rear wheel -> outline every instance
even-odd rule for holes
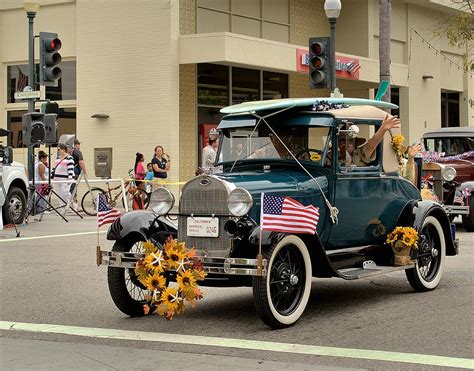
[[[308,302],[311,288],[312,270],[310,257],[305,244],[298,236],[286,236],[279,242],[266,251],[263,256],[268,262],[266,277],[254,277],[253,282],[253,290],[254,302],[258,313],[265,324],[272,328],[277,329],[288,327],[296,323],[301,316]]]
[[[408,280],[413,289],[421,292],[433,290],[438,286],[444,271],[445,258],[446,254],[446,249],[444,235],[442,227],[438,220],[432,216],[427,216],[419,233],[420,238],[418,254],[415,268],[409,269],[405,271]]]
[[[462,224],[465,230],[469,232],[474,232],[474,194],[469,197],[469,203],[470,213],[467,215],[463,215],[462,218]]]
[[[98,215],[97,214],[97,196],[100,194],[106,194],[106,193],[103,189],[99,188],[92,188],[91,190],[86,192],[83,196],[81,202],[81,206],[84,211],[87,215],[94,216]]]
[[[5,200],[3,209],[4,211],[4,216],[5,224],[22,224],[25,216],[26,210],[26,196],[24,192],[18,187],[12,186],[9,190],[7,196]]]
[[[128,315],[134,317],[145,315],[144,307],[149,301],[145,299],[145,295],[151,293],[138,279],[133,268],[108,267],[108,283],[109,289],[112,299],[119,310]],[[125,239],[116,241],[111,251],[123,252],[144,253],[142,245],[144,241],[143,236],[137,234]],[[150,313],[155,309],[150,308]]]

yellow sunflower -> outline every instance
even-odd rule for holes
[[[146,264],[147,269],[151,270],[154,272],[161,272],[165,270],[166,261],[162,255],[161,251],[156,251],[158,252],[154,253],[147,254],[144,260],[145,266]]]
[[[168,287],[163,292],[161,298],[162,304],[167,306],[168,310],[173,311],[173,312],[177,310],[179,304],[179,300],[181,300],[181,299],[178,294],[178,288]]]
[[[171,245],[165,245],[165,252],[168,258],[166,262],[167,262],[167,267],[170,269],[176,269],[181,261],[185,258],[186,254],[182,252],[179,246],[174,246],[170,244]]]
[[[146,280],[146,286],[148,290],[152,291],[156,290],[160,290],[160,291],[166,287],[166,281],[165,277],[159,274],[155,273],[156,274],[150,275],[148,276]]]
[[[193,287],[197,287],[197,282],[195,278],[193,273],[189,270],[186,271],[178,274],[177,277],[177,282],[178,284],[180,289],[182,290],[186,287],[190,286]]]

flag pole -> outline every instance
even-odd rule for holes
[[[261,196],[261,203],[260,220],[259,241],[259,249],[257,257],[257,276],[262,276],[262,264],[263,260],[262,253],[262,231],[263,211],[263,207],[264,193],[262,193]]]
[[[100,266],[102,262],[102,258],[100,249],[99,232],[99,225],[97,221],[96,222],[97,237],[96,254],[96,260],[97,266]],[[98,215],[99,203],[99,194],[97,195],[96,206],[96,211]]]

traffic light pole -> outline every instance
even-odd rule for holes
[[[332,67],[331,75],[331,79],[330,86],[331,92],[334,92],[336,88],[336,53],[335,49],[336,43],[336,26],[337,18],[329,18],[330,27],[331,31],[330,46],[331,54],[330,59],[331,57],[331,69]]]
[[[33,28],[36,12],[32,11],[27,11],[27,15],[29,28],[28,41],[28,51],[29,49],[28,58],[28,84],[34,92],[35,89],[35,74],[34,51],[34,32]],[[29,197],[28,204],[31,205],[35,188],[34,185],[34,147],[30,144],[28,147],[28,155],[27,153],[28,161],[27,165],[28,167],[28,180],[30,181],[29,192]],[[28,113],[31,113],[35,111],[35,98],[29,98],[28,101]]]

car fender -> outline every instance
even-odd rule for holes
[[[313,235],[305,234],[300,234],[302,235],[294,234],[302,239],[306,246],[310,255],[312,264],[313,277],[319,277],[323,278],[328,277],[340,277],[336,270],[332,267],[318,234]],[[261,241],[262,249],[268,248],[270,246],[277,243],[284,237],[288,235],[287,233],[267,231],[262,231],[261,236]],[[248,239],[251,244],[255,246],[257,250],[260,243],[260,226],[256,226],[253,230]]]
[[[161,233],[164,241],[169,235],[176,235],[177,231],[176,227],[172,223],[162,216],[159,217],[151,211],[145,210],[137,210],[132,212],[126,213],[114,221],[109,228],[107,235],[107,240],[117,240],[126,238],[133,233],[140,233],[146,240],[150,239],[152,235],[159,234]]]
[[[455,246],[451,233],[451,224],[447,215],[445,211],[441,205],[432,201],[426,200],[424,201],[417,201],[413,208],[413,214],[414,218],[412,226],[419,232],[427,216],[434,216],[440,223],[443,229],[445,239],[446,247],[446,255],[457,255],[458,253],[457,249]]]
[[[467,189],[472,193],[474,192],[474,181],[466,181],[468,182],[464,182],[457,186],[456,190],[461,192]]]
[[[28,179],[25,173],[24,167],[18,163],[14,162],[10,165],[3,165],[3,173],[2,180],[5,193],[4,195],[2,190],[1,192],[0,199],[0,207],[4,205],[5,199],[5,194],[8,194],[9,189],[14,186],[18,187],[24,192],[26,197],[28,196]]]

